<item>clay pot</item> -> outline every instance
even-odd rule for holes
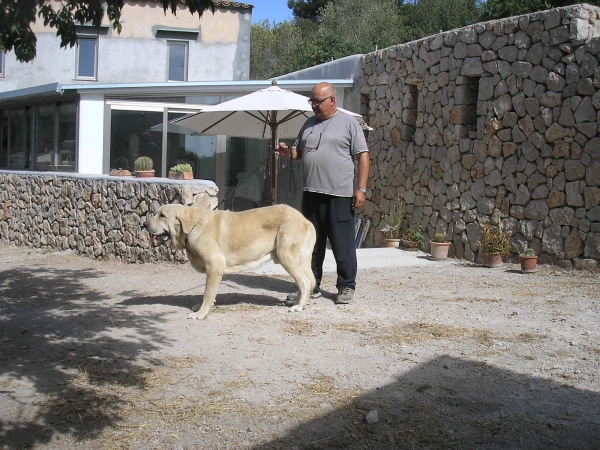
[[[154,177],[155,171],[153,170],[148,171],[144,171],[136,170],[135,172],[135,176],[141,178],[145,178]]]
[[[450,242],[437,242],[431,241],[431,255],[429,259],[434,260],[443,260],[447,259],[448,255],[449,248],[451,244]]]
[[[129,170],[123,169],[112,169],[109,173],[109,175],[114,176],[131,176],[131,172]]]
[[[402,244],[405,249],[411,251],[416,251],[418,248],[419,244],[416,242],[411,241],[403,239],[402,240]]]
[[[530,273],[537,272],[537,264],[538,256],[520,256],[521,268],[522,272],[526,273]]]
[[[400,240],[401,239],[396,239],[386,238],[385,241],[385,247],[399,248]]]
[[[193,172],[173,172],[169,171],[168,179],[169,178],[170,179],[189,180],[193,179]]]
[[[503,264],[502,255],[498,254],[491,255],[487,254],[488,255],[485,255],[486,266],[490,268],[502,268]]]

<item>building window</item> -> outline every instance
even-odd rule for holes
[[[0,51],[0,77],[4,77],[5,75],[5,53],[4,51]]]
[[[168,73],[168,77],[167,81],[187,81],[187,71],[188,49],[188,42],[172,41],[167,41]]]
[[[97,46],[98,42],[97,38],[79,37],[77,45],[77,51],[76,72],[75,77],[79,79],[96,79],[97,69]]]

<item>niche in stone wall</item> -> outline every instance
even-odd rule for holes
[[[400,131],[401,135],[401,140],[406,141],[412,141],[415,133],[415,126],[417,118],[418,95],[419,95],[417,86],[406,84],[403,87],[404,96],[402,105],[403,109],[402,114],[402,126]]]
[[[454,99],[456,105],[452,108],[450,122],[456,125],[464,126],[469,137],[474,140],[477,136],[477,104],[479,88],[479,77],[463,77],[464,84],[459,85],[456,87]]]

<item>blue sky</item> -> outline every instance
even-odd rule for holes
[[[293,17],[292,12],[287,6],[287,0],[243,0],[244,3],[253,5],[252,20],[253,23],[267,19],[272,23],[273,21],[282,22]]]

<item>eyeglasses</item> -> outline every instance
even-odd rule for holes
[[[304,153],[308,153],[317,151],[319,147],[321,140],[323,134],[325,130],[324,130],[319,134],[319,138],[316,147],[304,147],[300,150]],[[306,138],[305,142],[307,141],[311,134],[313,134],[313,130],[311,130],[311,131]]]
[[[332,96],[334,95],[330,96],[329,96],[321,100],[309,99],[308,98],[308,103],[312,106],[319,106],[326,100],[335,96]]]

